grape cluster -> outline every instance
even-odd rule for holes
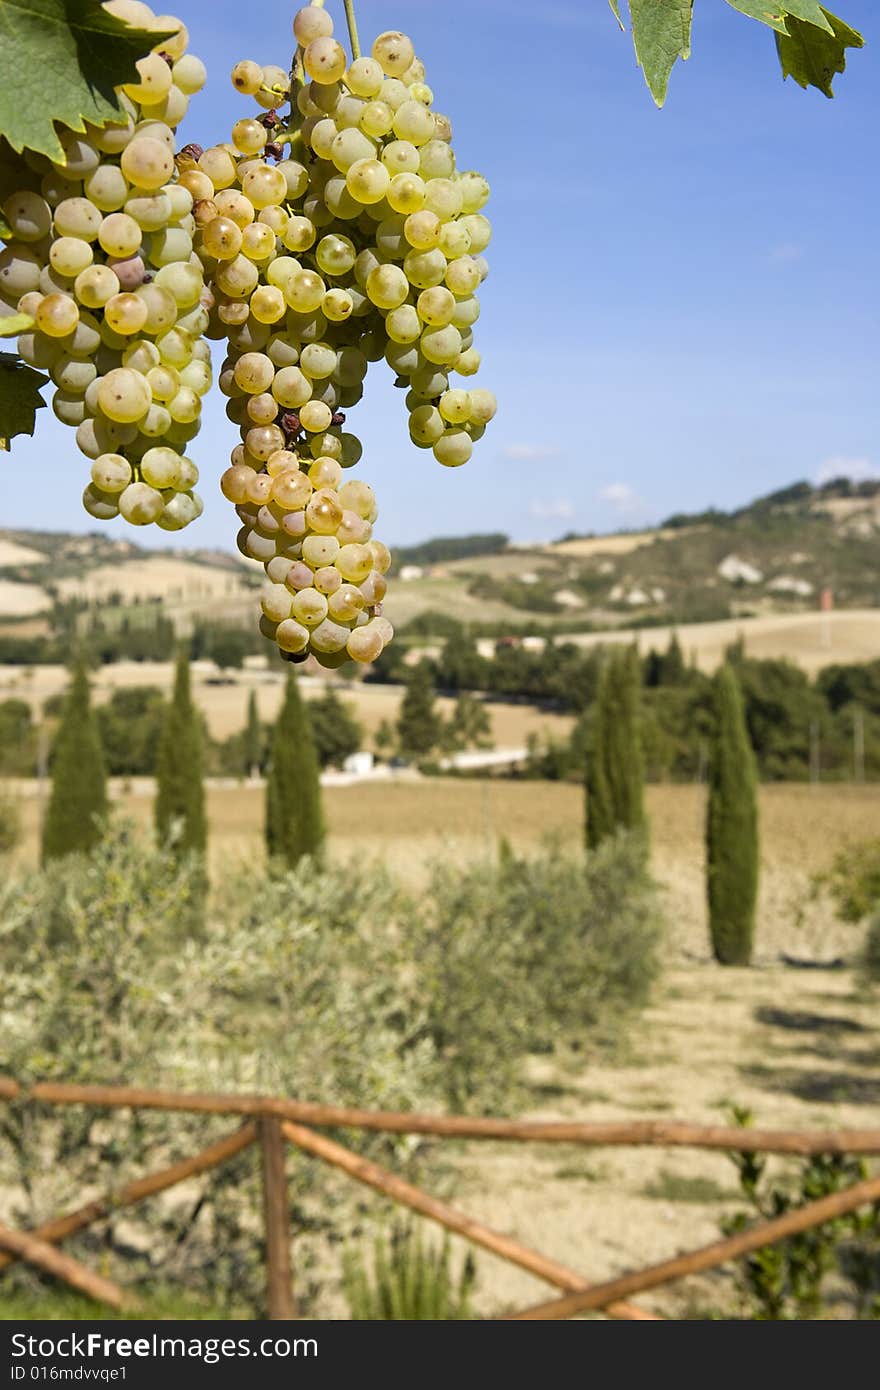
[[[289,82],[282,69],[243,60],[231,72],[235,90],[254,98],[265,113],[237,120],[229,143],[206,149],[180,179],[195,196],[196,246],[214,297],[209,336],[226,338],[229,350],[218,380],[242,436],[220,485],[242,521],[238,548],[266,568],[262,628],[291,660],[313,654],[324,665],[374,660],[393,632],[381,614],[389,552],[370,537],[376,502],[368,485],[340,480],[362,455],[358,438],[343,429],[345,413],[360,400],[369,363],[385,358],[407,391],[411,438],[448,466],[462,465],[496,409],[492,392],[449,386],[450,372],[471,377],[480,366],[471,331],[480,311],[475,291],[488,270],[481,254],[489,241],[490,225],[481,212],[489,187],[477,173],[456,174],[448,119],[430,111],[433,98],[409,38],[396,32],[379,35],[370,57],[348,62],[325,9],[309,5],[293,21],[299,47],[288,121],[277,114],[288,101]]]
[[[405,392],[411,439],[447,467],[464,464],[497,408],[491,391],[451,384],[450,375],[473,378],[481,362],[472,338],[491,227],[482,210],[490,189],[480,174],[456,171],[449,119],[432,110],[433,96],[409,38],[396,31],[378,35],[370,57],[348,59],[319,0],[296,13],[293,26],[298,47],[292,75],[245,59],[233,68],[232,85],[259,108],[233,125],[230,142],[175,151],[175,129],[206,77],[203,64],[188,53],[185,26],[136,0],[106,0],[106,9],[139,28],[170,32],[138,66],[138,80],[120,89],[125,123],[63,134],[64,163],[29,157],[33,179],[2,205],[12,235],[0,256],[0,306],[32,315],[35,329],[19,336],[20,356],[53,376],[55,415],[75,428],[79,448],[93,463],[83,502],[90,515],[178,530],[201,513],[196,466],[182,451],[198,432],[201,400],[212,383],[209,339],[227,341],[218,383],[241,435],[220,485],[241,520],[238,549],[265,567],[261,629],[290,661],[314,657],[325,666],[374,661],[394,633],[382,610],[390,552],[371,535],[378,511],[371,487],[342,477],[362,456],[360,440],[342,426],[361,396],[369,364],[385,358]]]
[[[64,163],[28,155],[34,185],[15,190],[2,205],[11,236],[0,256],[0,296],[8,309],[31,315],[35,329],[19,335],[19,353],[25,361],[48,372],[54,383],[53,409],[60,421],[75,428],[78,447],[91,462],[91,479],[82,497],[87,513],[100,520],[122,515],[129,523],[179,531],[199,515],[203,505],[194,490],[199,470],[182,451],[198,431],[202,397],[212,383],[210,349],[202,337],[210,322],[202,267],[193,250],[193,196],[176,178],[174,130],[207,77],[202,61],[187,53],[188,33],[179,19],[155,13],[139,0],[108,0],[105,7],[122,20],[144,29],[172,34],[137,64],[139,78],[118,92],[127,117],[124,123],[63,133]]]

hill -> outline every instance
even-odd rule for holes
[[[714,625],[705,660],[711,664],[725,624],[760,635],[763,654],[789,655],[813,668],[831,661],[880,656],[874,610],[880,609],[880,483],[855,484],[842,478],[817,488],[800,482],[728,513],[717,510],[671,516],[657,529],[601,536],[566,536],[550,545],[516,545],[500,534],[438,538],[398,550],[385,611],[403,635],[430,643],[459,623],[486,639],[556,633],[593,641],[607,633],[698,624]],[[48,633],[55,608],[98,614],[105,629],[160,611],[185,634],[199,621],[252,628],[260,570],[225,551],[148,551],[132,541],[100,536],[0,531],[0,633]],[[805,658],[805,615],[816,614],[824,590],[830,590],[837,615],[833,658],[823,630]],[[706,646],[695,627],[693,649]],[[852,614],[842,626],[840,609]]]

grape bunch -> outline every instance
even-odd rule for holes
[[[291,662],[313,656],[324,666],[375,661],[394,632],[381,613],[391,555],[372,534],[377,502],[368,484],[343,477],[361,458],[361,441],[343,425],[361,398],[368,365],[385,358],[405,392],[411,440],[448,467],[464,464],[497,409],[491,391],[450,381],[473,378],[481,362],[473,342],[491,227],[482,211],[490,189],[481,174],[456,171],[449,118],[432,111],[433,95],[409,37],[395,31],[378,35],[369,57],[359,56],[353,24],[351,64],[319,0],[296,13],[293,25],[297,46],[293,72],[244,60],[231,71],[234,88],[257,103],[257,111],[236,121],[229,142],[175,150],[175,129],[206,77],[203,63],[187,53],[186,27],[137,0],[104,0],[116,17],[163,36],[119,94],[126,122],[63,135],[64,163],[28,156],[32,178],[2,205],[12,235],[0,256],[0,307],[30,315],[35,327],[19,336],[20,355],[53,377],[55,415],[71,426],[92,470],[82,501],[90,515],[179,530],[201,513],[196,465],[182,452],[198,432],[202,398],[212,384],[209,338],[227,343],[218,383],[240,436],[220,485],[241,521],[238,549],[265,568],[261,629]]]
[[[181,530],[201,513],[202,502],[194,490],[199,470],[182,451],[198,432],[202,398],[212,384],[210,349],[202,337],[210,324],[202,266],[193,251],[193,197],[175,174],[175,129],[207,78],[203,62],[187,52],[188,33],[179,19],[155,13],[139,0],[107,0],[105,8],[132,26],[167,34],[138,65],[138,79],[118,90],[126,122],[61,134],[66,160],[55,163],[40,155],[27,156],[33,179],[6,198],[2,209],[11,234],[0,257],[0,312],[22,312],[34,319],[34,329],[18,336],[19,353],[26,362],[49,373],[54,384],[53,410],[59,420],[75,428],[78,448],[91,462],[91,479],[82,495],[86,512],[101,520],[120,515],[134,525],[156,524],[165,531]]]
[[[364,483],[341,481],[343,470],[359,462],[362,445],[344,426],[346,414],[360,400],[369,363],[385,358],[407,391],[411,438],[448,466],[462,465],[496,409],[491,391],[450,386],[450,372],[471,377],[480,366],[471,331],[480,311],[475,291],[488,270],[480,254],[489,241],[489,222],[480,212],[489,190],[481,175],[456,173],[449,121],[429,110],[433,99],[409,39],[397,32],[379,35],[370,58],[348,62],[326,11],[313,4],[293,20],[298,49],[288,118],[277,113],[288,101],[289,81],[282,69],[242,60],[232,71],[232,85],[266,112],[237,120],[229,143],[206,149],[180,178],[195,196],[196,247],[214,298],[208,335],[228,340],[218,383],[242,436],[220,485],[242,522],[238,547],[266,569],[262,629],[291,661],[314,655],[323,665],[375,660],[393,632],[381,611],[390,556],[370,533],[376,514],[374,494]]]

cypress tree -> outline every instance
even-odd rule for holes
[[[611,717],[610,663],[606,662],[601,668],[597,690],[592,734],[587,750],[585,783],[586,803],[586,837],[588,848],[595,849],[605,838],[614,833],[615,825],[611,791],[607,774],[606,755]]]
[[[174,849],[181,853],[192,850],[204,852],[207,837],[202,776],[202,736],[200,715],[191,698],[190,667],[188,653],[181,647],[177,657],[173,695],[162,729],[157,755],[157,791],[154,809],[155,826],[161,843],[173,840]]]
[[[290,669],[283,703],[273,731],[266,794],[266,812],[265,831],[269,859],[281,861],[292,869],[303,856],[320,857],[325,835],[321,797],[318,761],[307,710],[302,700],[294,672]]]
[[[441,735],[441,724],[435,709],[433,684],[429,668],[425,662],[419,662],[412,670],[406,682],[406,687],[397,722],[398,741],[402,752],[417,757],[427,755],[437,746]]]
[[[249,698],[243,744],[243,754],[244,774],[248,777],[258,777],[262,762],[262,732],[257,705],[255,691],[251,690]]]
[[[624,651],[614,652],[603,666],[599,681],[591,752],[588,756],[586,776],[587,806],[587,844],[594,849],[603,839],[619,830],[644,833],[646,829],[644,806],[644,771],[640,729],[641,664],[636,649],[632,647]]]
[[[709,788],[706,825],[707,890],[710,931],[714,956],[720,964],[748,965],[752,954],[759,869],[758,811],[755,763],[746,725],[742,695],[734,670],[728,662],[721,667],[713,683],[715,721],[709,756]]]
[[[42,832],[42,859],[44,863],[72,852],[91,850],[100,840],[102,833],[101,819],[106,813],[108,804],[104,758],[97,724],[90,703],[90,688],[84,661],[80,657],[74,666],[53,748],[50,797]]]
[[[637,649],[632,646],[614,655],[610,671],[611,694],[609,727],[605,745],[606,771],[610,789],[615,826],[624,830],[643,831],[645,827],[644,794],[644,770],[640,726],[640,711],[642,672]]]

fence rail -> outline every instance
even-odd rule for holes
[[[39,1082],[25,1088],[11,1078],[0,1078],[0,1100],[22,1099],[56,1105],[85,1105],[102,1108],[156,1109],[191,1113],[224,1114],[288,1120],[322,1128],[357,1128],[389,1133],[423,1134],[449,1138],[578,1144],[597,1147],[634,1146],[681,1147],[799,1155],[832,1154],[880,1156],[880,1128],[826,1131],[769,1130],[731,1126],[706,1126],[655,1120],[592,1123],[572,1122],[548,1122],[377,1111],[257,1095],[184,1093],[128,1087]]]
[[[18,1260],[26,1261],[113,1308],[136,1308],[136,1300],[125,1290],[55,1248],[59,1243],[123,1207],[138,1203],[191,1177],[208,1172],[256,1143],[262,1158],[263,1202],[266,1237],[267,1313],[273,1319],[296,1318],[290,1255],[291,1235],[285,1164],[286,1142],[562,1291],[563,1296],[506,1316],[511,1320],[562,1319],[597,1310],[617,1319],[656,1320],[657,1315],[627,1301],[631,1296],[713,1268],[880,1200],[880,1177],[875,1177],[728,1238],[605,1282],[596,1283],[506,1235],[485,1226],[327,1136],[313,1127],[431,1135],[440,1138],[575,1144],[587,1146],[650,1146],[801,1155],[880,1155],[880,1130],[780,1131],[648,1120],[618,1123],[543,1122],[372,1111],[256,1095],[215,1095],[124,1087],[40,1082],[25,1087],[13,1078],[0,1076],[0,1102],[232,1115],[246,1119],[240,1128],[189,1158],[177,1162],[29,1232],[17,1232],[0,1224],[0,1272]]]

